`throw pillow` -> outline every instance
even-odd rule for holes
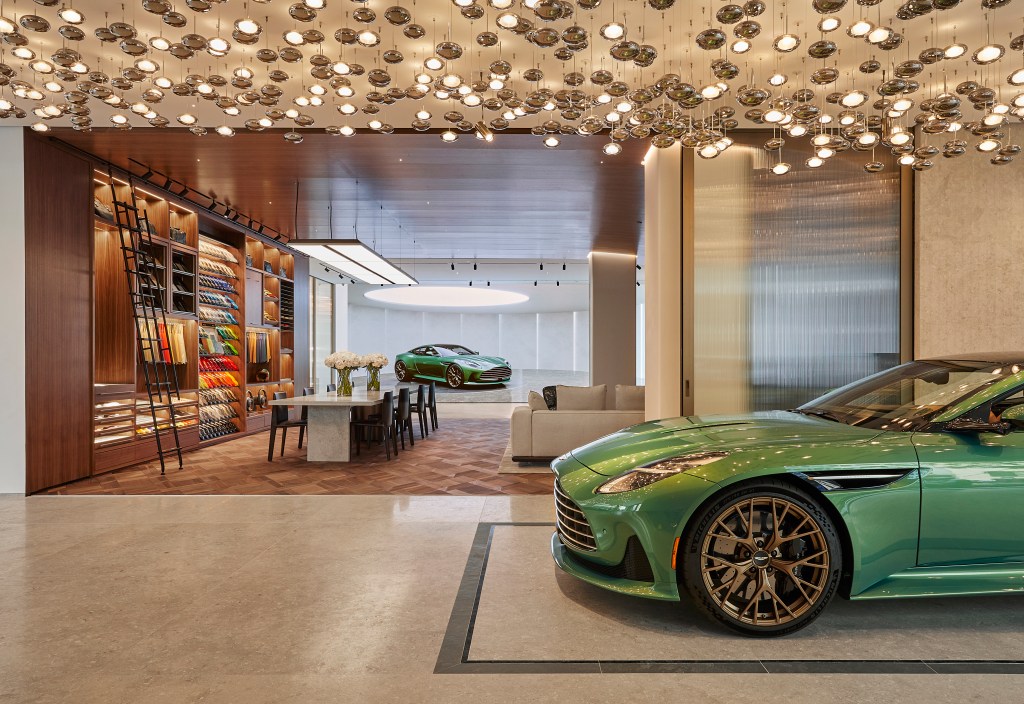
[[[595,386],[586,387],[564,386],[557,386],[558,410],[604,410],[607,386],[604,384]]]
[[[534,411],[543,410],[549,410],[542,395],[535,391],[530,391],[528,397],[528,404],[530,409]]]
[[[645,386],[640,386],[620,385],[615,386],[615,406],[616,410],[625,411],[643,411],[645,408]]]
[[[547,386],[542,389],[542,394],[548,410],[557,410],[557,390],[555,386]]]

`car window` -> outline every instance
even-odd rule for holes
[[[439,347],[437,348],[442,356],[447,356],[470,355],[475,353],[464,347],[457,345],[450,345],[452,346]]]
[[[429,356],[439,356],[437,351],[432,347],[425,347],[422,354]]]

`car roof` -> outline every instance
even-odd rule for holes
[[[968,353],[925,358],[921,361],[945,361],[949,362],[962,361],[985,362],[996,364],[1019,363],[1024,363],[1024,352],[1014,351],[1008,352],[984,352]]]

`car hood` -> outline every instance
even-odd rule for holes
[[[729,416],[698,416],[664,419],[633,426],[571,451],[574,458],[597,473],[612,476],[649,463],[680,455],[704,451],[736,451],[779,446],[866,442],[883,431],[856,427],[785,411],[773,411]]]
[[[461,362],[467,362],[471,361],[478,364],[486,366],[502,366],[507,364],[506,360],[499,357],[476,355],[460,355],[458,356],[450,357],[451,360]]]

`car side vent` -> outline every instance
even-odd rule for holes
[[[873,471],[855,471],[847,473],[823,472],[795,473],[797,476],[815,485],[819,490],[827,492],[832,491],[881,488],[895,482],[911,473],[916,471],[915,467],[907,469],[892,469]]]

